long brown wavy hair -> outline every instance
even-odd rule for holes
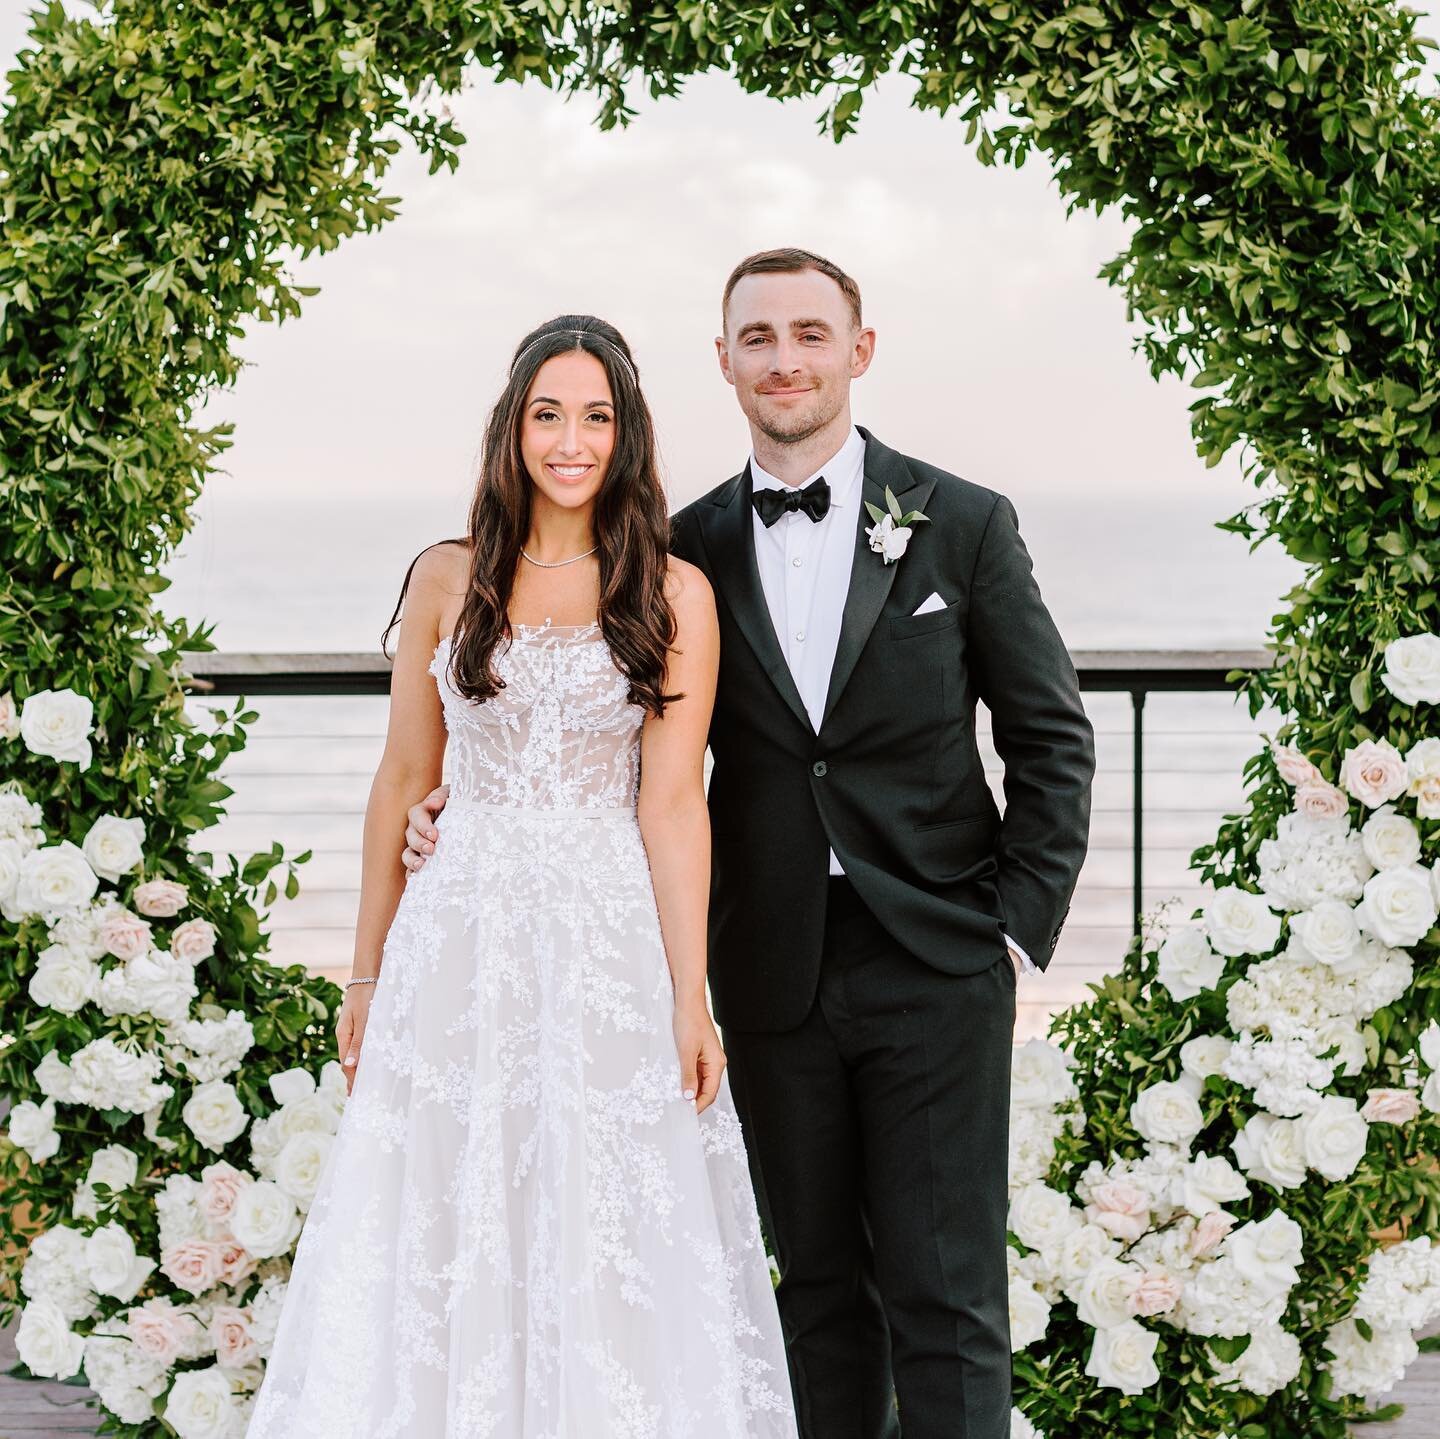
[[[653,419],[628,345],[618,330],[594,316],[566,314],[535,328],[516,347],[505,386],[487,418],[476,486],[469,513],[470,576],[451,647],[451,679],[459,693],[478,702],[492,698],[504,685],[491,664],[496,645],[513,639],[508,612],[521,550],[530,532],[534,484],[525,467],[520,442],[526,397],[540,367],[553,356],[582,350],[594,356],[606,369],[614,404],[616,440],[595,504],[593,525],[600,570],[599,626],[615,663],[629,681],[629,699],[657,717],[679,696],[664,693],[668,652],[677,634],[673,609],[665,593],[669,531],[668,511],[660,478]],[[392,617],[381,637],[382,652],[400,616],[416,560],[411,561]]]

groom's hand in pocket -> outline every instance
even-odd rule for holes
[[[445,806],[449,791],[449,784],[441,784],[407,810],[406,847],[402,854],[402,862],[408,872],[418,872],[434,849],[439,834],[433,822]]]

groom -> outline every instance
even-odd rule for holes
[[[710,986],[761,1213],[782,1273],[777,1291],[803,1439],[911,1439],[1005,1439],[1009,1432],[1011,1372],[1006,1251],[1008,1111],[1017,965],[1042,970],[1051,958],[1086,849],[1094,743],[1070,658],[1038,591],[1011,503],[1003,496],[891,449],[851,421],[850,384],[870,367],[876,332],[863,326],[858,286],[833,263],[801,249],[753,254],[729,276],[718,361],[749,422],[753,448],[746,469],[674,516],[674,552],[704,570],[716,593],[721,629],[721,669],[712,724]],[[983,777],[973,724],[977,699],[987,705],[1004,771],[1003,820]],[[412,847],[438,808],[434,795],[411,811]],[[884,525],[889,493],[908,526]]]

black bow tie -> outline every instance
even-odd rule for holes
[[[784,514],[802,510],[813,522],[822,519],[830,507],[831,493],[827,482],[822,475],[804,487],[767,488],[752,491],[752,504],[766,528],[771,526]]]

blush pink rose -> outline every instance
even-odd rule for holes
[[[219,1251],[219,1275],[221,1282],[233,1287],[248,1277],[256,1269],[258,1262],[251,1253],[231,1237],[227,1237],[218,1241]]]
[[[233,1306],[222,1305],[215,1308],[207,1331],[215,1347],[217,1364],[224,1368],[236,1369],[258,1360],[260,1355],[252,1333],[249,1317],[240,1309]]]
[[[1295,801],[1296,811],[1314,818],[1329,819],[1344,815],[1348,812],[1349,802],[1344,792],[1317,775],[1315,779],[1303,781],[1296,790]]]
[[[1415,1118],[1420,1111],[1419,1099],[1412,1091],[1405,1089],[1382,1089],[1369,1089],[1367,1100],[1360,1112],[1365,1121],[1373,1123],[1404,1124]]]
[[[218,1227],[226,1227],[236,1199],[241,1189],[254,1181],[251,1177],[227,1162],[220,1161],[206,1166],[202,1171],[202,1185],[197,1201],[200,1211],[211,1224]]]
[[[1092,1188],[1085,1212],[1088,1219],[1116,1237],[1129,1243],[1137,1239],[1149,1228],[1150,1198],[1144,1190],[1126,1180],[1107,1180]]]
[[[221,1255],[223,1246],[220,1242],[196,1238],[186,1240],[171,1247],[163,1253],[160,1269],[176,1286],[193,1295],[197,1295],[211,1288],[220,1279],[222,1271]]]
[[[1317,767],[1312,763],[1297,749],[1291,746],[1276,746],[1271,750],[1282,779],[1293,786],[1324,779]]]
[[[1152,1269],[1146,1271],[1137,1285],[1127,1297],[1126,1306],[1131,1316],[1152,1316],[1163,1313],[1173,1308],[1181,1297],[1182,1286],[1179,1280],[1163,1269]]]
[[[134,890],[133,902],[141,914],[154,918],[172,918],[188,901],[188,891],[185,886],[167,879],[154,879],[141,884]]]
[[[1407,791],[1409,778],[1404,758],[1394,746],[1385,741],[1366,740],[1346,752],[1342,765],[1340,779],[1343,786],[1353,797],[1372,809],[1397,798]]]
[[[121,960],[130,961],[147,952],[151,946],[151,926],[128,909],[114,904],[103,912],[98,929],[98,940],[106,952]]]
[[[176,957],[192,964],[199,963],[215,953],[216,930],[210,922],[197,918],[185,922],[175,928],[170,937],[170,952]]]
[[[1215,1210],[1203,1216],[1197,1223],[1189,1238],[1188,1247],[1191,1254],[1196,1257],[1202,1257],[1213,1252],[1234,1226],[1235,1217],[1223,1210]]]
[[[167,1367],[191,1347],[197,1337],[198,1323],[194,1315],[179,1309],[166,1299],[154,1298],[130,1310],[126,1316],[126,1325],[131,1339],[141,1353]]]

